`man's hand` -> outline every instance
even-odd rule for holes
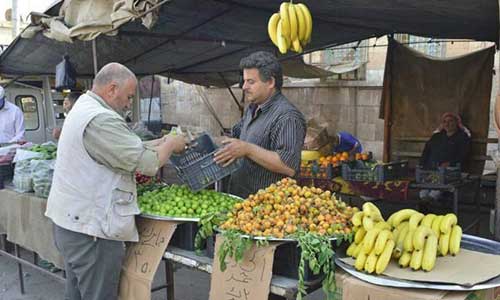
[[[220,150],[215,153],[214,159],[216,163],[225,167],[229,165],[239,158],[247,156],[249,152],[251,146],[249,143],[236,139],[230,138],[222,141],[223,146]]]
[[[54,128],[52,132],[52,137],[57,140],[60,138],[61,130],[61,128]]]
[[[183,136],[179,136],[167,135],[163,137],[163,143],[169,145],[174,153],[179,153],[184,151],[185,150],[187,141],[186,140]]]

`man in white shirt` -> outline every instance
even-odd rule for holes
[[[9,143],[19,142],[24,140],[25,127],[24,126],[24,119],[22,111],[15,105],[6,100],[4,88],[0,86],[0,144]]]

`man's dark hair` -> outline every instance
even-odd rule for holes
[[[281,90],[283,83],[283,74],[281,65],[277,59],[272,53],[263,51],[259,51],[253,53],[248,56],[241,59],[240,64],[240,70],[254,68],[258,69],[260,79],[265,82],[271,80],[271,78],[275,78],[275,86],[277,90]]]
[[[66,98],[74,104],[77,100],[82,94],[81,92],[72,92],[68,94],[65,98]]]

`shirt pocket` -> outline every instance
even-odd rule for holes
[[[109,237],[113,239],[126,240],[132,238],[136,230],[135,223],[135,215],[139,214],[140,210],[136,200],[134,191],[131,189],[125,189],[122,187],[117,187],[112,191],[111,202],[106,213],[106,223],[104,227],[104,233]]]

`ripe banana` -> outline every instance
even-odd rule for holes
[[[292,41],[292,50],[297,53],[302,53],[303,51],[302,47],[298,39],[296,37],[296,39]]]
[[[392,228],[388,223],[384,221],[379,221],[381,222],[377,222],[374,226],[374,228],[380,228],[382,230],[389,230],[389,232]]]
[[[355,232],[354,241],[357,244],[361,244],[367,232],[364,228],[365,227],[360,227],[356,233]]]
[[[352,216],[351,221],[352,222],[354,226],[361,226],[362,224],[362,220],[364,215],[363,211],[358,211],[360,212],[357,212]]]
[[[380,255],[377,261],[375,270],[376,274],[380,274],[384,272],[388,265],[394,248],[395,244],[393,240],[388,240],[385,246],[383,251]]]
[[[409,226],[410,230],[415,229],[418,227],[421,221],[425,216],[425,215],[419,212],[412,214],[409,220]]]
[[[437,237],[430,227],[423,226],[419,226],[415,231],[413,238],[413,245],[415,250],[420,250],[424,249],[424,246],[427,238],[431,236],[436,236],[436,240],[438,238]]]
[[[394,227],[397,227],[400,223],[409,219],[414,213],[419,213],[415,210],[411,209],[403,209],[399,211],[394,213],[390,218],[392,220],[392,224],[390,224]]]
[[[385,247],[385,246],[388,241],[393,239],[392,232],[391,232],[388,230],[382,230],[378,235],[373,250],[377,256],[378,255],[379,255],[384,251]]]
[[[394,251],[394,256],[397,258],[401,256],[404,250],[404,241],[409,230],[409,227],[408,222],[402,222],[403,226],[401,227],[399,235],[397,240],[396,241],[396,245]]]
[[[445,234],[450,233],[451,229],[452,226],[457,224],[457,218],[455,214],[451,213],[448,214],[446,214],[440,224],[440,230],[442,231],[440,232]]]
[[[280,15],[278,13],[274,13],[269,20],[268,25],[268,34],[270,38],[274,45],[278,47],[277,33],[277,29],[278,23],[280,19]]]
[[[450,238],[451,232],[450,232],[446,234],[441,234],[441,236],[439,238],[439,251],[442,256],[446,256],[448,254],[449,250]]]
[[[408,232],[405,237],[403,244],[404,251],[412,252],[414,250],[413,243],[413,236],[415,232],[415,230],[410,230],[409,228]]]
[[[425,243],[425,245],[423,251],[423,256],[421,266],[424,271],[430,271],[434,268],[436,260],[437,252],[438,240],[437,236],[433,234],[428,237]]]
[[[288,9],[288,14],[290,22],[290,37],[292,41],[297,40],[298,42],[298,20],[296,14],[296,9],[294,4],[290,3],[289,2]]]
[[[438,217],[434,214],[428,214],[422,219],[421,224],[422,225],[426,226],[430,228],[432,227],[432,225],[433,221],[435,217]]]
[[[458,254],[460,250],[460,247],[462,235],[462,230],[460,226],[459,225],[455,225],[452,229],[450,237],[449,246],[449,250],[450,254],[454,256]]]
[[[378,259],[378,255],[375,254],[375,251],[372,251],[368,256],[365,263],[364,270],[369,273],[373,273],[375,270],[376,264]]]
[[[363,226],[367,231],[373,229],[375,224],[374,223],[373,219],[369,216],[368,215],[364,215],[363,220],[362,219]]]
[[[353,257],[353,253],[357,246],[357,244],[355,243],[353,243],[347,248],[346,253],[347,255]]]
[[[370,216],[375,221],[379,221],[383,220],[381,213],[377,206],[370,202],[365,202],[362,207],[362,209],[365,214],[366,215]]]
[[[441,233],[440,229],[440,225],[442,220],[444,216],[438,215],[440,216],[435,217],[432,224],[432,229],[437,236],[439,237]]]
[[[363,241],[363,247],[362,252],[366,253],[367,254],[371,253],[375,243],[377,237],[381,230],[380,228],[373,228],[367,232]]]
[[[423,256],[423,250],[414,250],[412,254],[410,263],[410,267],[414,270],[418,270],[421,268]]]
[[[280,6],[280,18],[282,22],[282,35],[290,41],[291,35],[290,21],[288,8],[290,3],[286,2],[282,2]]]
[[[365,262],[366,262],[367,254],[366,254],[362,251],[360,251],[356,259],[355,263],[354,267],[355,265],[356,270],[360,271],[364,270]]]
[[[285,39],[282,34],[282,22],[281,18],[278,22],[277,29],[277,38],[278,46],[280,53],[284,54],[287,52],[288,46],[287,48],[287,43]]]
[[[361,251],[362,253],[363,243],[360,244],[358,244],[356,248],[353,251],[352,256],[353,258],[357,258],[357,256],[358,256]]]
[[[405,268],[409,266],[412,257],[412,253],[410,252],[405,252],[407,251],[403,252],[400,258],[399,259],[398,263],[400,267]]]
[[[296,5],[301,9],[303,14],[305,18],[306,30],[306,34],[304,38],[305,39],[301,41],[303,45],[305,45],[310,42],[311,38],[313,24],[312,19],[311,13],[310,12],[306,5],[300,3]]]
[[[304,14],[303,15],[302,9],[301,9],[295,4],[294,3],[295,8],[295,12],[297,17],[298,25],[298,37],[299,41],[303,41],[304,40],[306,36],[307,26]]]

